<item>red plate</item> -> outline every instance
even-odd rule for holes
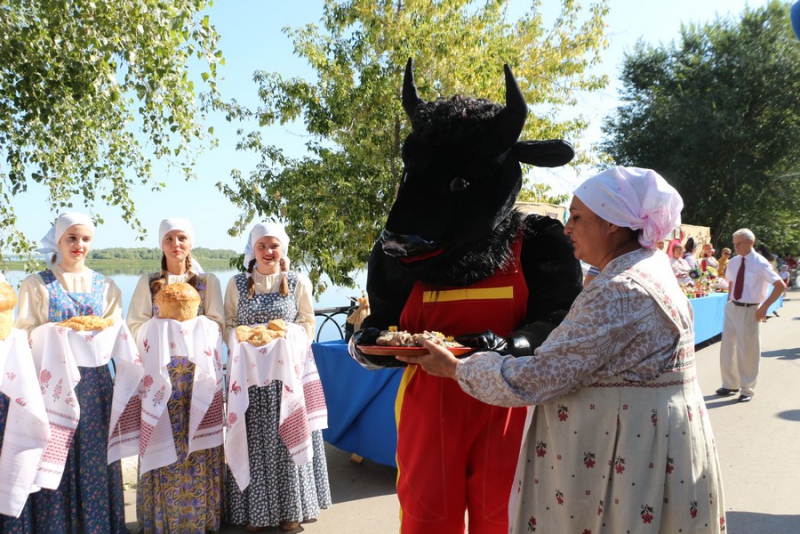
[[[424,347],[397,347],[377,345],[365,345],[357,347],[365,354],[377,356],[389,356],[402,355],[415,356],[427,354],[428,350]],[[457,356],[466,354],[474,350],[472,347],[460,346],[458,347],[447,347],[450,352]]]

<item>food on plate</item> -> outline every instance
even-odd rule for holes
[[[17,303],[17,296],[10,284],[4,283],[0,283],[0,340],[6,339],[10,333],[14,321],[13,310]]]
[[[107,319],[102,317],[91,315],[86,316],[76,316],[61,322],[55,323],[59,326],[71,329],[77,331],[97,331],[102,330],[114,324],[113,319]]]
[[[197,317],[200,300],[200,296],[197,290],[189,284],[185,283],[175,283],[164,286],[155,296],[154,301],[158,308],[158,314],[160,318],[171,319],[182,321],[192,319]]]
[[[285,334],[286,323],[282,320],[274,320],[265,325],[259,325],[251,327],[243,325],[236,327],[235,332],[237,339],[240,343],[249,343],[254,346],[263,346],[279,338],[283,338]]]
[[[425,331],[421,333],[413,334],[406,331],[397,330],[390,327],[390,329],[382,331],[376,342],[379,346],[404,347],[408,347],[423,346],[425,340],[427,340],[439,345],[449,348],[456,347],[462,347],[462,345],[454,341],[452,337],[445,337],[442,333],[433,331]]]

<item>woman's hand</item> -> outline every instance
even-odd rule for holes
[[[426,340],[423,345],[430,353],[419,356],[397,355],[395,358],[408,364],[413,364],[420,365],[424,371],[435,376],[455,379],[456,367],[458,360],[450,351],[441,346]]]

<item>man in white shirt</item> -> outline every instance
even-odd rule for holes
[[[752,399],[759,369],[760,357],[760,323],[766,321],[767,310],[785,291],[786,286],[767,260],[752,249],[756,240],[753,232],[748,229],[739,229],[733,235],[733,243],[737,256],[730,260],[725,276],[730,283],[729,297],[725,310],[720,356],[722,387],[716,390],[717,395],[724,396],[732,395],[740,391],[739,402],[747,402]]]

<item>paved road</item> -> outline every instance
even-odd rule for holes
[[[792,290],[786,296],[778,317],[771,317],[762,330],[763,357],[756,395],[750,403],[740,404],[733,398],[717,398],[713,392],[721,385],[718,365],[719,342],[706,345],[697,354],[699,379],[709,411],[721,459],[729,534],[800,534],[800,290]],[[328,462],[334,506],[322,512],[317,522],[302,525],[308,534],[372,534],[395,533],[399,528],[398,507],[394,487],[396,470],[367,461],[360,465],[350,462],[348,453],[328,447]],[[135,528],[135,491],[126,492],[127,516],[131,530]],[[223,533],[246,533],[243,528],[225,527]],[[279,533],[278,529],[263,531],[267,534]]]

